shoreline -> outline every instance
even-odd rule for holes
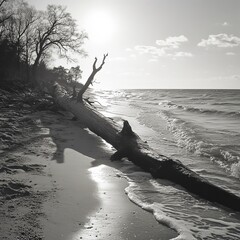
[[[30,187],[30,196],[25,196],[14,199],[15,203],[11,200],[3,202],[4,205],[11,203],[14,207],[11,216],[5,215],[0,218],[7,225],[15,224],[14,230],[6,227],[0,230],[6,232],[1,236],[6,240],[16,237],[23,239],[31,232],[32,239],[62,239],[66,240],[85,239],[134,239],[170,239],[177,236],[177,233],[169,228],[158,223],[152,214],[142,209],[130,201],[124,190],[128,185],[125,179],[118,177],[117,171],[121,166],[121,162],[116,162],[112,163],[109,159],[112,151],[108,149],[101,139],[88,131],[80,128],[79,123],[71,121],[70,118],[47,112],[41,112],[34,115],[35,118],[41,119],[41,129],[43,137],[35,142],[15,150],[11,158],[16,154],[22,158],[28,164],[40,164],[44,166],[39,172],[22,172],[10,176],[11,179],[25,181]],[[36,200],[34,206],[34,200],[29,206],[25,203],[25,210],[18,208],[17,203],[22,204],[22,202],[33,198]],[[35,224],[29,224],[35,218]],[[27,225],[28,230],[25,234],[24,230]],[[5,211],[8,212],[8,206]],[[29,212],[26,216],[25,212]]]

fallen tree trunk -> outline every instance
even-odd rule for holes
[[[78,119],[94,133],[102,138],[113,146],[118,151],[110,158],[113,160],[119,160],[124,157],[126,157],[135,164],[144,170],[150,172],[154,178],[166,179],[180,185],[189,191],[189,192],[197,195],[204,199],[221,204],[232,209],[240,211],[240,198],[237,196],[219,187],[214,185],[182,164],[180,161],[172,159],[157,153],[153,150],[133,132],[130,125],[125,121],[122,129],[112,120],[104,116],[83,101],[79,102],[71,98],[69,94],[58,85],[55,85],[54,90],[54,97],[56,101],[60,106],[74,114]]]

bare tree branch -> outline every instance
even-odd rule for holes
[[[9,19],[10,19],[13,14],[8,14],[6,15],[1,17],[0,20],[0,26],[2,24]],[[0,8],[2,7],[5,2],[7,2],[7,0],[2,0],[0,3]],[[6,14],[5,10],[6,11],[7,10],[1,9],[0,9],[0,13],[1,11],[3,15],[5,13]]]
[[[105,60],[108,55],[108,53],[106,54],[104,54],[102,62],[99,68],[97,69],[101,70],[102,66],[105,64]]]
[[[93,70],[84,86],[81,88],[78,94],[77,100],[78,102],[82,102],[83,100],[83,95],[93,81],[94,79],[94,75],[95,77],[96,73],[100,71],[105,63],[106,57],[108,56],[108,52],[107,54],[104,54],[103,59],[101,64],[97,69],[96,67],[97,59],[95,56],[95,60],[93,64]]]
[[[0,3],[0,8],[3,4],[3,3],[7,1],[8,0],[2,0]]]
[[[95,56],[95,60],[93,64],[93,69],[95,72],[96,68],[97,58]]]

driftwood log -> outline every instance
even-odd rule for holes
[[[183,187],[191,193],[198,195],[200,197],[209,201],[218,203],[234,210],[240,211],[240,198],[232,193],[225,190],[211,183],[182,164],[179,160],[175,160],[157,153],[149,147],[147,143],[140,139],[138,135],[132,131],[131,127],[127,121],[123,121],[123,129],[111,119],[106,117],[100,113],[89,104],[83,100],[82,96],[84,92],[80,90],[78,101],[72,98],[60,85],[56,84],[54,87],[53,95],[57,103],[63,108],[72,113],[91,131],[102,138],[113,146],[117,151],[112,155],[111,160],[119,160],[125,157],[144,170],[151,173],[154,178],[167,179]],[[94,75],[102,68],[107,55],[104,55],[103,61],[99,68],[96,68],[97,59],[95,59],[93,67],[93,72],[90,76],[91,80],[93,80]],[[87,81],[88,86],[90,85],[91,81]],[[86,91],[87,87],[84,88]]]

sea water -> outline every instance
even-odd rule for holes
[[[121,125],[123,119],[128,120],[134,131],[156,151],[171,158],[180,160],[182,163],[214,184],[240,196],[240,90],[114,90],[110,91],[96,91],[101,108],[105,115],[113,118]],[[216,204],[209,202],[189,193],[183,188],[166,180],[157,180],[152,178],[150,174],[143,172],[128,161],[124,161],[121,171],[130,184],[126,191],[130,199],[143,208],[153,213],[158,221],[176,230],[179,234],[178,239],[240,239],[240,214]]]

